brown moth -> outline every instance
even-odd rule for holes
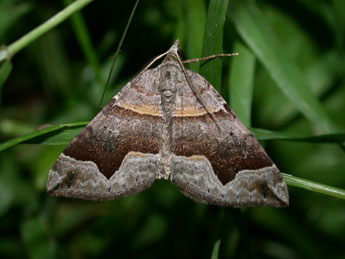
[[[122,89],[98,114],[69,145],[58,158],[49,173],[47,184],[47,192],[52,195],[93,200],[111,200],[135,194],[147,188],[157,179],[168,179],[179,187],[184,194],[198,202],[216,205],[238,207],[256,206],[285,207],[289,204],[288,189],[278,169],[258,142],[238,118],[220,95],[209,82],[197,73],[185,68],[179,54],[179,43],[177,39],[173,46],[165,53],[159,56]],[[164,56],[166,57],[157,68],[149,69],[153,62]]]

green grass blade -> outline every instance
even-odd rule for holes
[[[90,64],[94,71],[99,85],[102,86],[105,84],[105,81],[101,74],[101,70],[100,65],[98,58],[97,52],[96,52],[91,40],[88,30],[87,26],[81,13],[77,12],[71,16],[72,25],[77,38],[83,52],[89,64]],[[72,4],[72,0],[65,0],[66,5]]]
[[[212,252],[211,259],[218,259],[219,257],[219,252],[221,240],[217,240],[214,244]]]
[[[296,141],[300,142],[321,143],[341,143],[345,141],[345,133],[316,135],[317,136],[303,136],[295,134],[284,132],[276,132],[264,129],[254,128],[250,128],[250,130],[255,136],[258,140],[277,140]]]
[[[87,122],[79,122],[75,123],[63,124],[50,127],[30,133],[10,140],[0,144],[0,152],[12,147],[13,147],[21,143],[34,143],[35,138],[43,137],[49,135],[47,134],[52,133],[56,134],[56,132],[62,131],[66,128],[72,128],[79,127],[80,129],[86,125],[87,125]],[[55,143],[57,145],[62,143]],[[71,140],[70,138],[69,143]],[[38,142],[41,143],[42,141]]]
[[[56,145],[67,146],[81,131],[85,126],[83,123],[82,125],[76,126],[66,126],[60,129],[56,129],[55,131],[46,133],[36,137],[23,142],[23,144],[35,144],[52,145]]]
[[[301,113],[312,122],[326,132],[336,131],[336,129],[333,123],[329,118],[320,102],[307,85],[306,80],[295,64],[285,55],[283,46],[279,45],[270,26],[266,21],[265,17],[255,5],[253,1],[237,1],[232,2],[233,4],[229,13],[232,20],[241,36],[250,47],[258,58],[266,68],[277,85],[286,97],[290,99]]]
[[[337,188],[307,180],[297,177],[288,174],[282,173],[283,177],[287,184],[287,185],[300,188],[319,193],[341,199],[345,199],[345,190],[343,189]]]
[[[202,49],[202,44],[204,36],[205,25],[206,21],[206,9],[207,11],[206,5],[204,1],[196,0],[192,0],[188,1],[183,1],[185,9],[188,10],[188,14],[186,17],[187,24],[187,28],[188,32],[187,31],[186,36],[187,43],[183,49],[187,55],[183,58],[187,59],[191,59],[201,57]],[[193,70],[197,72],[199,71],[199,63],[193,63],[188,65],[189,69]],[[183,42],[181,42],[182,47],[183,46]]]
[[[227,11],[229,0],[211,0],[209,4],[204,36],[202,52],[202,57],[208,56],[210,55],[223,53],[223,29]],[[217,90],[217,91],[221,92],[222,72],[222,60],[218,58],[216,59],[207,61],[200,63],[200,74],[204,76]]]
[[[253,85],[255,62],[255,57],[241,42],[236,42],[234,46],[234,52],[238,52],[239,56],[231,59],[229,87],[230,91],[229,90],[230,95],[228,99],[231,107],[244,124],[248,127],[250,126],[251,118],[251,109],[253,89]]]

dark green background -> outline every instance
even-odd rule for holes
[[[103,258],[210,258],[216,241],[221,240],[218,258],[345,258],[345,201],[289,186],[291,207],[285,209],[257,208],[236,209],[215,207],[198,204],[185,197],[170,182],[158,181],[149,189],[135,196],[109,202],[93,202],[49,197],[45,192],[45,184],[49,169],[66,145],[20,145],[0,154],[0,258]],[[77,21],[68,20],[44,35],[15,56],[12,60],[13,69],[2,90],[0,114],[0,142],[37,130],[40,125],[87,121],[96,115],[104,84],[118,43],[135,1],[105,1],[97,0],[82,10],[82,18],[86,26],[85,34],[89,39],[80,40],[77,35],[83,32]],[[282,63],[287,55],[294,68],[300,71],[305,83],[319,99],[338,131],[345,131],[345,75],[344,70],[345,0],[325,1],[302,0],[298,1],[230,1],[224,28],[223,52],[233,52],[236,44],[242,43],[257,57],[257,52],[239,30],[236,20],[240,5],[242,14],[256,12],[262,16],[256,22],[263,25],[278,39],[273,44]],[[141,0],[116,63],[114,75],[105,98],[106,103],[153,57],[167,50],[176,38],[180,38],[186,59],[201,56],[208,1],[196,0]],[[280,141],[270,141],[262,143],[282,172],[344,189],[345,181],[344,151],[336,144],[322,144]],[[293,102],[280,91],[270,71],[259,58],[255,62],[255,70],[250,74],[254,79],[254,87],[251,124],[255,127],[311,135],[326,133],[297,110]],[[0,44],[9,45],[62,9],[66,1],[27,1],[1,0],[0,5]],[[229,97],[229,72],[234,58],[224,59],[222,93],[225,99]],[[80,42],[92,43],[86,51]],[[242,85],[230,85],[240,89]]]

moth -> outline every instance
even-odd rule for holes
[[[279,170],[255,138],[234,113],[225,101],[209,82],[199,74],[185,68],[179,54],[180,48],[178,39],[170,49],[155,59],[120,91],[74,139],[58,158],[49,173],[47,183],[47,192],[52,195],[90,200],[112,200],[138,193],[147,188],[157,179],[169,180],[178,186],[182,193],[198,202],[215,205],[237,207],[259,206],[286,207],[289,203],[288,190]],[[150,68],[155,60],[165,57],[161,64],[154,68]]]

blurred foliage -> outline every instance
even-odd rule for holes
[[[256,208],[236,209],[215,207],[196,203],[180,194],[176,187],[165,181],[158,181],[149,189],[135,196],[109,202],[93,202],[49,197],[45,192],[45,183],[49,169],[66,145],[19,145],[0,154],[0,258],[89,258],[96,257],[157,258],[245,258],[249,257],[280,258],[345,258],[345,201],[296,188],[289,188],[291,206],[286,209]],[[243,115],[247,125],[306,136],[345,131],[345,0],[315,1],[231,0],[229,4],[223,30],[223,52],[244,51],[244,58],[241,63],[241,56],[223,60],[222,95],[230,101],[234,97],[234,110]],[[134,1],[94,1],[80,12],[28,45],[9,62],[0,64],[0,143],[36,130],[40,125],[87,121],[96,115],[106,78],[111,65],[113,55],[134,5]],[[196,0],[142,0],[138,7],[116,63],[111,83],[105,97],[106,102],[139,71],[149,59],[167,50],[176,38],[180,38],[185,59],[199,57],[213,48],[202,44],[213,44],[204,31],[212,34],[212,21],[208,17],[220,18],[212,12],[208,1]],[[265,141],[263,145],[282,172],[345,189],[345,162],[343,148],[338,144],[283,141]],[[1,0],[0,5],[0,45],[9,45],[64,8],[71,1],[13,0]],[[249,76],[245,80],[238,73]],[[199,66],[194,64],[192,68],[197,70]]]

